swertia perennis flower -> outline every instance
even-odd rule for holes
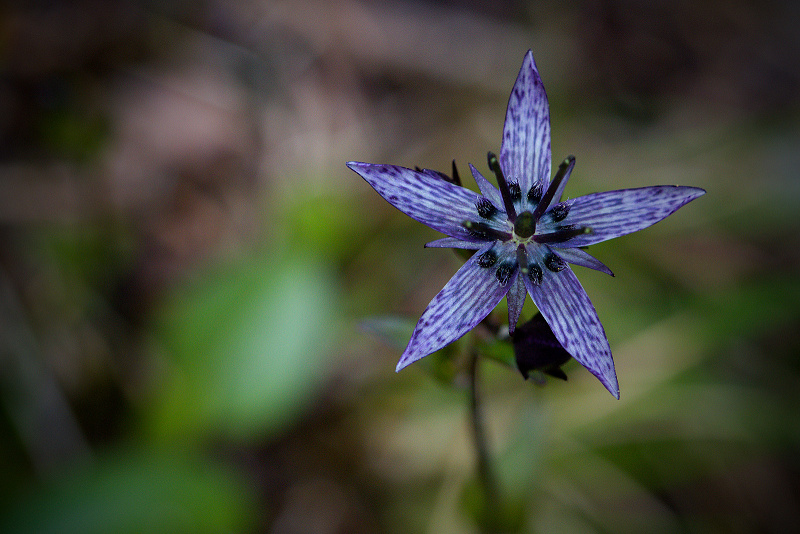
[[[614,275],[605,265],[582,249],[587,246],[637,231],[657,223],[706,192],[700,188],[675,186],[656,186],[591,194],[562,202],[561,197],[575,163],[572,155],[563,161],[551,182],[550,120],[547,97],[531,52],[527,52],[510,96],[507,110],[499,159],[489,152],[489,167],[496,177],[499,189],[494,187],[470,164],[481,195],[442,179],[442,174],[428,170],[413,170],[399,166],[348,162],[348,167],[363,177],[382,197],[407,215],[448,236],[425,246],[477,250],[433,299],[423,313],[398,364],[397,371],[454,341],[480,323],[506,295],[509,315],[509,330],[513,333],[528,292],[562,346],[618,399],[619,389],[609,343],[591,301],[568,264],[576,264]]]

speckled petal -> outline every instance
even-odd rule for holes
[[[485,245],[485,242],[469,242],[456,238],[446,237],[425,244],[425,248],[454,248],[461,249],[476,250]]]
[[[456,273],[438,294],[432,300],[420,318],[412,334],[410,341],[397,366],[397,371],[418,360],[438,350],[461,337],[475,326],[493,310],[515,282],[515,272],[503,285],[499,282],[496,275],[497,267],[505,260],[511,259],[510,248],[490,243],[478,250]],[[494,246],[500,246],[497,264],[492,267],[482,267],[478,265],[479,256]]]
[[[583,226],[591,228],[591,233],[580,235],[566,242],[569,247],[587,246],[631,233],[648,227],[664,219],[689,202],[704,194],[704,190],[696,187],[676,186],[654,186],[648,187],[613,191],[591,194],[568,201],[570,205],[567,217],[557,224]],[[549,225],[549,215],[545,214],[541,219],[542,225]]]
[[[541,183],[543,191],[549,183],[551,169],[550,124],[548,100],[530,49],[525,57],[509,99],[504,127],[500,156],[500,163],[506,178],[510,182],[518,182],[523,193],[523,204],[527,190],[536,183]]]
[[[507,295],[508,315],[508,321],[509,333],[513,334],[520,317],[524,304],[527,295],[527,291],[521,276],[518,276],[516,280],[509,290]]]
[[[581,249],[573,248],[557,248],[559,244],[550,244],[551,247],[556,254],[569,263],[589,268],[603,272],[613,277],[614,275],[612,271],[599,260],[591,255],[587,252]]]
[[[547,321],[556,337],[565,349],[582,365],[598,378],[611,394],[619,399],[619,388],[610,347],[604,329],[588,296],[569,266],[565,266],[561,271],[557,272],[544,268],[541,284],[534,284],[529,277],[523,277],[527,289],[540,312]],[[544,265],[544,256],[548,251],[547,247],[537,247],[531,254],[531,260]]]
[[[469,241],[476,241],[462,225],[464,221],[477,219],[477,210],[475,204],[479,197],[476,193],[425,173],[398,166],[352,162],[348,162],[347,166],[360,175],[386,200],[408,216],[430,227],[447,235]]]

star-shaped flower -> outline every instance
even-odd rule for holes
[[[481,194],[443,180],[440,172],[350,161],[346,165],[365,179],[382,197],[405,214],[448,236],[425,246],[470,249],[476,251],[429,304],[418,322],[397,366],[397,371],[456,340],[480,323],[506,295],[508,306],[509,330],[513,333],[528,293],[564,348],[619,399],[618,383],[608,340],[592,303],[568,264],[584,266],[613,275],[606,266],[585,251],[584,247],[650,227],[706,192],[698,187],[658,186],[603,192],[563,201],[561,197],[576,160],[572,155],[562,162],[551,182],[550,120],[547,97],[531,52],[527,52],[510,97],[507,109],[499,158],[489,153],[489,167],[496,176],[499,189],[491,185],[471,164],[470,168]]]

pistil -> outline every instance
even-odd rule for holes
[[[570,155],[562,162],[556,174],[545,193],[534,210],[533,215],[535,220],[538,220],[546,210],[558,190],[561,183],[564,179],[568,177],[575,165],[575,157]]]
[[[488,165],[491,171],[495,174],[508,219],[513,223],[517,218],[516,210],[513,203],[513,196],[499,163],[497,156],[493,152],[488,152]],[[514,184],[517,188],[517,192],[519,192],[519,184]],[[518,193],[516,196],[520,196]]]
[[[562,243],[577,236],[592,233],[591,228],[578,226],[564,226],[551,233],[547,234],[535,235],[532,239],[537,243],[543,244],[550,243]]]
[[[519,237],[523,239],[527,239],[533,235],[535,231],[536,223],[532,213],[528,211],[523,211],[517,218],[514,224],[514,233]]]

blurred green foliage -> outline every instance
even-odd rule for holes
[[[59,478],[27,492],[24,499],[8,513],[1,524],[4,532],[59,533],[140,533],[144,527],[148,532],[163,533],[186,531],[207,533],[241,530],[251,521],[253,497],[246,492],[241,478],[227,469],[185,451],[169,450],[137,450],[126,447],[121,450],[104,454],[84,464],[68,469]]]
[[[279,252],[271,251],[261,258],[228,268],[204,273],[170,297],[157,322],[167,353],[174,358],[175,366],[168,375],[170,379],[146,413],[157,439],[170,439],[188,434],[219,432],[236,439],[264,438],[295,420],[310,403],[317,389],[331,370],[331,346],[336,340],[340,319],[334,315],[337,299],[327,267],[297,251]]]

